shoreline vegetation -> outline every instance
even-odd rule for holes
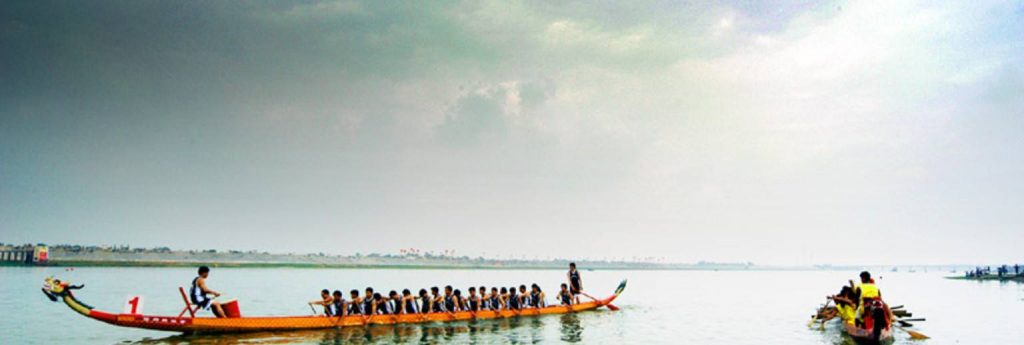
[[[458,256],[449,251],[437,253],[409,248],[400,250],[398,254],[374,254],[335,255],[320,253],[297,254],[293,253],[271,253],[263,251],[215,250],[174,250],[167,247],[145,248],[125,246],[89,246],[62,244],[58,245],[32,244],[16,245],[0,243],[0,250],[14,250],[42,246],[48,247],[49,256],[47,261],[34,263],[0,262],[0,266],[110,267],[192,267],[200,265],[231,268],[282,268],[311,269],[319,268],[342,269],[461,269],[538,270],[543,269],[564,270],[569,262],[575,262],[585,270],[644,270],[751,271],[874,270],[882,272],[897,272],[896,265],[756,265],[752,262],[730,263],[701,261],[696,263],[664,263],[652,258],[591,260],[583,259],[510,259]],[[930,270],[944,272],[952,268],[956,270],[972,268],[968,265],[922,265],[910,266],[898,265],[912,274],[918,268],[925,272]],[[991,281],[997,278],[983,278]]]

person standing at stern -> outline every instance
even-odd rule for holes
[[[570,291],[573,297],[575,305],[580,303],[579,296],[583,291],[582,280],[575,263],[571,262],[569,265],[569,270],[567,274]]]

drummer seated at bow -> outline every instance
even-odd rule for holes
[[[322,289],[320,297],[322,299],[311,301],[308,304],[311,306],[317,305],[322,306],[324,311],[324,315],[330,316],[332,315],[332,311],[334,299],[332,296],[330,291],[326,289]]]
[[[214,298],[219,297],[221,293],[208,288],[206,284],[206,280],[209,276],[210,270],[208,266],[201,266],[198,270],[198,276],[193,279],[190,290],[190,297],[191,301],[198,309],[205,310],[212,310],[212,311],[216,317],[224,317],[225,315],[220,303],[212,300],[208,295],[213,295]]]

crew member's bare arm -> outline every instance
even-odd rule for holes
[[[197,283],[198,287],[202,290],[202,292],[209,294],[213,294],[215,297],[219,297],[221,295],[220,293],[215,291],[208,288],[207,287],[205,283],[205,279],[201,278],[200,278]]]

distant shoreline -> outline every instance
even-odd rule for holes
[[[544,265],[519,265],[511,266],[456,264],[452,265],[412,265],[390,264],[344,264],[322,263],[284,263],[262,262],[227,262],[205,261],[117,261],[95,260],[52,260],[46,263],[38,264],[4,263],[0,266],[49,267],[193,267],[202,265],[225,268],[285,268],[308,269],[412,269],[441,270],[456,269],[479,270],[565,270],[564,266]],[[777,268],[770,267],[740,268],[682,267],[619,266],[609,265],[608,266],[584,267],[583,270],[628,270],[661,271],[752,271],[785,270],[797,271],[808,270],[817,270],[813,268]]]

